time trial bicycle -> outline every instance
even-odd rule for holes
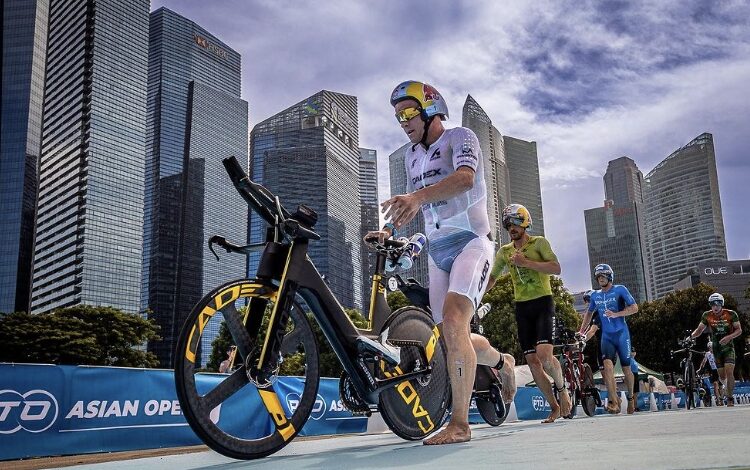
[[[565,384],[568,390],[572,405],[570,414],[564,418],[572,419],[577,414],[577,406],[581,405],[586,415],[590,417],[595,415],[596,407],[601,405],[601,399],[595,384],[592,370],[589,364],[585,363],[583,351],[586,346],[586,342],[583,335],[574,332],[566,328],[561,328],[557,336],[561,343],[561,353],[559,358]]]
[[[175,366],[175,382],[180,405],[190,427],[213,450],[232,458],[253,459],[270,455],[287,445],[304,426],[316,403],[319,381],[319,353],[309,316],[316,321],[344,370],[339,382],[341,401],[351,412],[368,415],[378,410],[389,429],[404,439],[422,439],[437,429],[444,421],[451,399],[444,342],[430,315],[422,309],[410,305],[391,313],[386,301],[383,273],[386,260],[396,261],[407,247],[402,241],[388,240],[378,246],[369,307],[369,328],[360,329],[354,325],[308,256],[308,243],[321,237],[313,231],[318,215],[311,209],[301,204],[294,213],[289,213],[269,190],[249,179],[236,159],[231,157],[222,161],[233,184],[252,210],[259,214],[268,225],[265,243],[238,246],[219,236],[210,237],[209,247],[216,245],[228,251],[245,255],[260,253],[256,277],[229,282],[213,290],[200,300],[189,315],[177,341]],[[237,352],[238,366],[228,375],[219,376],[220,382],[201,380],[203,357],[211,352],[203,337],[214,335],[221,327],[227,328]],[[291,394],[280,391],[277,379],[280,375],[295,375],[300,388]],[[248,413],[221,413],[221,405],[240,404]]]
[[[689,337],[678,341],[678,345],[682,348],[678,350],[670,351],[670,357],[680,354],[686,354],[680,363],[680,368],[682,372],[682,379],[686,402],[686,409],[696,408],[699,390],[698,380],[693,359],[693,354],[705,355],[705,352],[693,349],[696,343],[695,338]]]

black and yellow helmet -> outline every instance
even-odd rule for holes
[[[502,225],[507,230],[511,225],[515,225],[525,229],[531,228],[532,224],[532,219],[530,213],[523,205],[517,204],[512,204],[504,208],[502,215]]]

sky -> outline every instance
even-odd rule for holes
[[[387,157],[407,140],[396,121],[388,97],[397,83],[409,79],[429,82],[445,97],[451,115],[446,127],[460,126],[462,105],[469,93],[477,100],[502,134],[537,142],[546,236],[559,257],[564,285],[574,292],[591,288],[583,210],[603,205],[604,189],[602,177],[609,161],[625,155],[633,159],[645,176],[657,163],[704,132],[713,133],[729,259],[750,259],[750,1],[573,1],[331,0],[325,2],[301,0],[152,0],[152,9],[164,6],[198,23],[242,55],[242,97],[249,102],[250,126],[324,89],[358,97],[360,147],[378,150],[380,201],[390,196]]]

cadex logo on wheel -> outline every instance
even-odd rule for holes
[[[58,415],[58,403],[53,395],[45,390],[35,389],[23,393],[13,390],[0,390],[0,434],[12,434],[23,430],[32,433],[39,433],[45,431],[54,424]]]

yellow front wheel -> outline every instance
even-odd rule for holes
[[[190,313],[178,339],[175,364],[175,384],[182,411],[194,432],[212,449],[224,455],[239,459],[252,459],[264,457],[278,451],[293,439],[305,424],[315,403],[319,381],[319,369],[317,344],[306,313],[295,302],[287,312],[276,309],[277,287],[253,280],[239,280],[224,285],[207,294]],[[281,316],[286,324],[278,352],[266,352],[267,361],[259,365],[259,359],[269,336],[268,328],[274,315]],[[283,383],[277,380],[279,376],[285,376]],[[223,362],[219,373],[219,361]]]

